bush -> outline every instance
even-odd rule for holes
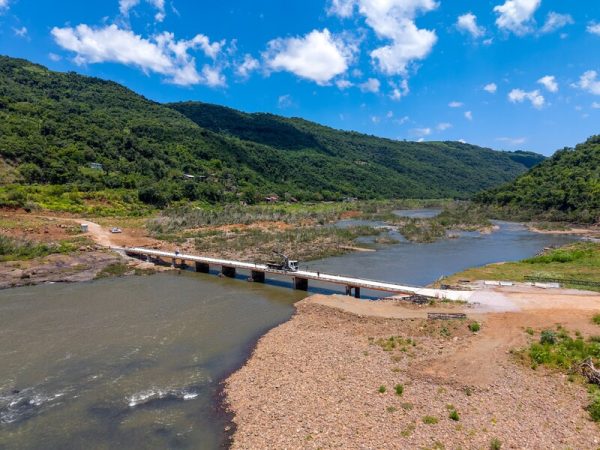
[[[460,417],[458,413],[454,408],[453,410],[451,410],[449,414],[449,418],[454,421],[459,421],[460,419]]]
[[[394,387],[396,395],[401,396],[403,395],[404,387],[402,384],[398,384]]]
[[[541,332],[540,343],[543,344],[547,344],[554,345],[557,341],[557,337],[555,332],[551,330],[544,330]]]
[[[480,325],[478,322],[472,322],[468,327],[471,332],[476,332],[480,331],[481,326]]]
[[[379,393],[383,393],[382,394],[386,392],[387,388],[383,385],[381,385],[378,390]]]
[[[596,325],[600,325],[600,314],[595,314],[597,315],[594,315],[592,319],[593,323],[598,324]]]
[[[497,438],[493,438],[490,443],[490,450],[500,450],[502,446],[501,441]]]

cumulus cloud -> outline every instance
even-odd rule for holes
[[[521,103],[526,100],[530,101],[533,107],[540,109],[544,106],[545,102],[545,98],[540,94],[539,90],[535,90],[527,92],[523,90],[519,89],[513,89],[508,95],[509,101],[513,103]]]
[[[253,57],[249,53],[244,56],[242,63],[238,64],[235,71],[238,76],[245,79],[249,77],[250,73],[258,69],[260,65],[259,61]]]
[[[486,85],[485,85],[483,89],[487,92],[491,94],[493,94],[497,92],[497,85],[494,83],[490,83]]]
[[[483,36],[485,33],[485,28],[477,25],[477,18],[473,13],[469,12],[458,17],[456,25],[458,29],[464,32],[468,32],[472,37],[476,39]]]
[[[3,9],[7,9],[9,5],[9,0],[0,0],[0,13]]]
[[[380,81],[374,78],[369,78],[368,80],[363,83],[360,84],[359,87],[362,92],[366,92],[375,93],[379,92],[380,86]]]
[[[473,121],[473,116],[472,111],[466,111],[464,114],[464,115],[466,119],[471,121],[472,119]]]
[[[55,62],[57,62],[61,60],[62,59],[60,55],[53,53],[49,53],[48,55],[49,59]]]
[[[595,109],[600,109],[600,102],[593,102],[591,105],[592,108]]]
[[[598,75],[596,71],[590,70],[582,74],[578,82],[573,84],[572,86],[583,90],[594,95],[600,95],[600,80],[597,79]]]
[[[391,81],[389,83],[392,89],[391,93],[389,95],[390,98],[395,101],[399,101],[403,97],[407,95],[410,91],[408,84],[408,81],[405,79],[398,83]]]
[[[451,108],[459,108],[463,106],[463,103],[458,101],[453,101],[448,104],[448,106]]]
[[[128,17],[131,10],[140,4],[141,0],[119,0],[119,11],[123,16]],[[158,22],[162,22],[165,17],[165,9],[164,0],[146,0],[146,2],[154,6],[157,11],[155,15],[155,20]]]
[[[189,40],[175,40],[173,33],[165,32],[148,39],[114,25],[96,28],[82,24],[75,27],[53,28],[51,33],[56,43],[63,48],[75,53],[75,63],[80,64],[113,62],[136,67],[147,73],[152,72],[165,76],[168,82],[179,85],[204,84],[212,87],[225,86],[225,79],[218,68],[205,65],[200,74],[196,68],[195,58],[188,53],[192,50],[201,49],[207,57],[215,60],[225,42],[210,43],[207,37],[200,34]]]
[[[568,14],[561,14],[554,12],[550,12],[548,15],[544,24],[539,32],[544,34],[553,32],[568,25],[570,25],[574,23],[572,16]]]
[[[338,79],[340,80],[336,80],[335,84],[340,90],[344,90],[349,88],[353,86],[354,84],[350,81],[346,79]]]
[[[452,125],[451,123],[443,122],[444,123],[439,123],[436,128],[440,131],[444,131],[452,127]]]
[[[588,33],[594,34],[600,36],[600,23],[589,23],[586,29]]]
[[[537,82],[545,87],[549,92],[555,93],[559,90],[558,84],[556,81],[555,76],[552,76],[548,75],[539,79]]]
[[[302,78],[311,80],[321,85],[329,83],[333,78],[346,72],[352,57],[352,48],[331,34],[327,28],[322,31],[314,30],[303,37],[281,38],[273,40],[268,43],[268,49],[263,55],[267,67],[274,71],[288,71]]]
[[[329,12],[344,17],[351,17],[356,9],[365,19],[368,26],[372,28],[379,39],[386,40],[390,43],[375,49],[369,54],[382,73],[389,75],[405,74],[410,63],[414,61],[425,59],[437,41],[437,37],[434,31],[418,28],[414,21],[418,14],[428,12],[437,8],[438,3],[434,0],[334,0],[330,4]]]
[[[535,12],[541,4],[541,0],[506,0],[504,4],[496,6],[494,10],[498,16],[496,20],[496,25],[502,30],[511,32],[517,35],[523,35],[532,31],[533,16]]]

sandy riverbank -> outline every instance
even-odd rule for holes
[[[484,313],[470,307],[464,311],[482,322],[482,331],[472,334],[463,322],[431,322],[424,318],[427,308],[405,308],[390,302],[372,303],[344,298],[314,296],[298,303],[296,316],[260,339],[249,362],[225,381],[225,393],[236,427],[232,445],[233,449],[263,448],[489,448],[492,439],[498,439],[504,448],[563,448],[596,449],[600,444],[600,431],[584,409],[588,402],[587,393],[581,385],[567,382],[566,377],[540,369],[535,371],[515,361],[509,350],[526,345],[532,339],[524,330],[527,326],[538,330],[561,323],[568,329],[581,331],[585,335],[598,334],[598,328],[589,319],[600,306],[600,295],[589,293],[566,292],[562,298],[557,291],[547,304],[547,291],[518,292],[514,289],[503,294],[517,307],[517,311]],[[386,352],[377,340],[401,335],[403,343]],[[457,409],[460,421],[449,419],[450,407]],[[402,396],[395,395],[394,388],[399,383],[405,388]],[[426,415],[438,419],[436,424],[423,423]],[[387,392],[379,393],[380,386],[385,386]]]

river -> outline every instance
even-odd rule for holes
[[[241,279],[224,279],[204,274],[183,272],[150,276],[107,279],[87,283],[44,285],[0,291],[0,449],[174,448],[215,449],[223,445],[227,418],[216,409],[219,381],[242,363],[256,339],[267,330],[288,319],[293,312],[293,304],[307,294],[288,289],[289,281],[277,280],[265,284],[247,283]],[[419,285],[429,283],[441,276],[469,267],[498,261],[520,259],[534,254],[544,247],[572,241],[574,237],[533,234],[517,224],[499,223],[501,229],[493,234],[461,233],[460,237],[429,244],[414,244],[406,242],[379,248],[377,252],[357,253],[308,263],[314,269]],[[313,286],[318,291],[327,287]]]

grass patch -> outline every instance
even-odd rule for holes
[[[597,325],[600,325],[600,314],[597,314],[593,316],[592,321],[594,323]]]
[[[481,327],[479,323],[477,322],[473,322],[468,325],[469,330],[474,333],[480,331]]]
[[[396,395],[401,396],[403,395],[404,390],[404,386],[401,384],[396,384],[394,388]]]
[[[109,265],[103,269],[96,275],[96,279],[99,279],[111,277],[119,277],[125,275],[131,269],[125,264],[120,262],[116,262],[118,263],[113,263]]]
[[[584,340],[580,333],[574,339],[565,328],[558,326],[558,331],[550,330],[542,330],[539,342],[533,342],[528,348],[516,353],[534,369],[541,365],[556,370],[572,374],[577,366],[589,357],[596,366],[600,363],[600,342],[593,339]],[[600,388],[595,385],[589,384],[590,404],[588,408],[590,415],[594,421],[600,421]],[[575,381],[574,375],[570,380]]]
[[[432,425],[433,424],[437,424],[439,420],[436,417],[427,415],[422,418],[423,423],[426,424]]]
[[[502,446],[502,445],[501,441],[497,438],[493,438],[490,442],[490,447],[489,445],[490,450],[500,450]]]
[[[27,260],[47,256],[51,254],[61,254],[70,253],[78,249],[83,242],[81,239],[67,240],[56,243],[43,243],[22,239],[16,239],[4,235],[0,235],[0,262],[19,260]]]
[[[526,277],[537,277],[561,280],[580,280],[586,282],[600,282],[600,243],[579,242],[545,252],[544,254],[517,262],[511,262],[499,264],[493,264],[478,268],[472,268],[445,278],[443,283],[456,284],[461,280],[494,280],[524,282]],[[599,286],[571,285],[565,281],[564,286],[568,287],[600,291]]]
[[[460,417],[456,409],[451,409],[449,413],[449,418],[454,421],[459,421],[460,419]]]
[[[378,392],[382,394],[386,392],[387,390],[387,388],[383,385],[382,385],[378,388]]]

